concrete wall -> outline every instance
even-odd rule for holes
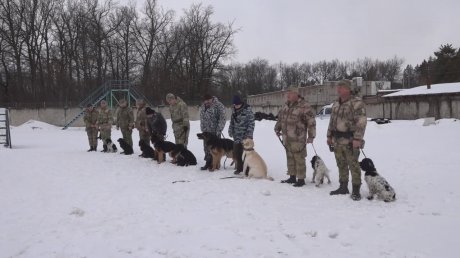
[[[66,110],[57,108],[46,108],[42,109],[10,109],[11,125],[13,126],[17,126],[22,124],[30,120],[35,120],[40,121],[54,125],[59,126],[63,126],[71,120],[81,112],[81,108],[71,108]],[[191,120],[199,120],[199,106],[189,106],[189,115]],[[160,111],[166,119],[170,118],[169,107],[159,107],[154,110]],[[81,117],[71,126],[79,127],[84,126],[83,117]],[[226,108],[227,121],[230,117],[232,112],[231,108]],[[134,109],[133,108],[135,116],[138,110]]]

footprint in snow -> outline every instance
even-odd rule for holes
[[[337,232],[329,232],[328,236],[330,237],[328,238],[334,239],[338,237],[339,233]]]
[[[318,233],[316,232],[318,231],[308,231],[310,232],[305,232],[306,235],[312,237],[316,237]]]
[[[69,215],[73,215],[77,217],[81,217],[85,215],[85,211],[79,208],[74,208],[69,214]]]

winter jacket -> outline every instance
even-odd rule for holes
[[[253,134],[254,130],[255,122],[254,114],[250,106],[246,104],[242,104],[244,105],[238,109],[234,108],[232,114],[230,124],[228,131],[229,136],[233,138],[236,143],[241,143],[243,139],[249,138],[253,138]]]
[[[117,111],[117,126],[121,128],[123,130],[128,130],[129,126],[132,129],[134,122],[133,112],[131,108],[129,107],[119,107]]]
[[[315,138],[316,134],[316,125],[315,114],[310,106],[303,98],[299,98],[299,100],[293,103],[287,102],[278,113],[278,120],[275,126],[275,132],[282,132],[284,145],[293,152],[299,152],[305,149],[307,136],[308,134],[308,138]]]
[[[140,131],[145,131],[147,125],[146,124],[146,118],[147,120],[146,113],[146,106],[140,108],[138,108],[136,116],[135,127]]]
[[[365,105],[361,98],[357,97],[352,97],[347,100],[342,102],[340,99],[334,102],[332,109],[327,135],[328,138],[333,138],[336,144],[341,144],[345,145],[350,143],[353,139],[358,140],[363,140],[364,135],[367,123],[367,119],[366,114]]]
[[[99,114],[97,110],[96,109],[92,109],[94,110],[90,112],[88,110],[85,112],[84,119],[85,126],[87,131],[89,130],[87,129],[95,128],[92,126],[96,126],[98,120]]]
[[[113,121],[113,118],[111,110],[108,108],[102,109],[102,107],[99,111],[98,122],[99,127],[102,129],[110,129],[112,125]]]
[[[175,105],[171,105],[169,109],[170,109],[171,118],[172,122],[172,127],[175,132],[184,130],[184,127],[190,128],[188,109],[187,105],[186,104],[181,98],[177,97],[176,96],[177,102]]]
[[[200,108],[200,126],[202,132],[208,132],[215,133],[219,136],[223,130],[225,126],[226,121],[225,114],[225,108],[223,104],[215,97],[213,97],[211,105],[207,107],[203,104]]]
[[[151,118],[147,117],[147,124],[150,135],[158,135],[165,136],[167,131],[167,125],[165,120],[161,113],[157,112],[155,112],[152,116]]]

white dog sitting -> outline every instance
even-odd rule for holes
[[[327,179],[330,185],[331,181],[329,177],[329,170],[326,166],[324,162],[319,156],[316,155],[312,157],[311,164],[314,171],[313,174],[312,183],[315,183],[316,187],[319,187],[320,184],[323,184],[325,176]]]
[[[267,179],[273,181],[273,178],[267,176],[267,165],[258,153],[254,149],[254,143],[252,139],[246,139],[242,141],[244,151],[243,154],[243,172],[247,174],[248,178],[260,178]]]
[[[374,165],[372,160],[368,158],[364,158],[360,163],[360,166],[363,171],[365,171],[365,180],[368,186],[369,190],[369,196],[366,198],[371,201],[374,197],[374,195],[386,202],[396,201],[396,195],[394,190],[384,178],[377,173]]]

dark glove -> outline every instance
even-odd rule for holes
[[[183,129],[184,132],[186,132],[190,129],[186,126],[184,126]]]

